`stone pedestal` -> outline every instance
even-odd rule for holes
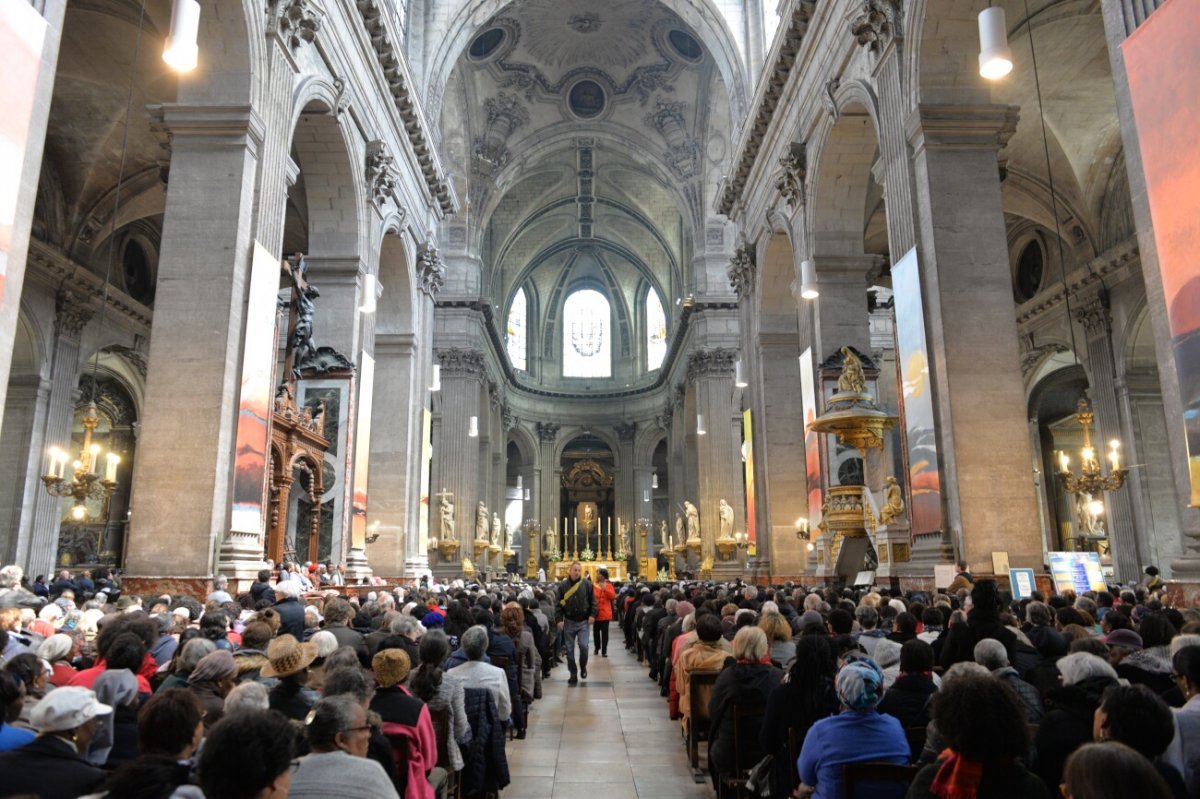
[[[874,533],[874,543],[878,558],[877,577],[881,579],[900,575],[902,565],[909,562],[911,556],[910,549],[910,534],[906,524],[881,525]]]

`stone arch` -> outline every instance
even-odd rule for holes
[[[404,239],[399,235],[388,231],[383,237],[378,258],[378,280],[382,288],[382,295],[378,298],[375,322],[375,334],[412,334],[416,332],[417,320],[417,291],[415,286],[411,258]]]
[[[10,379],[18,374],[42,377],[48,375],[49,365],[46,355],[47,351],[43,330],[33,321],[35,316],[22,297],[19,305],[18,316],[10,366]]]
[[[523,465],[533,466],[538,464],[540,449],[539,443],[533,434],[524,426],[518,424],[508,429],[506,434],[508,442],[513,443],[518,447]]]
[[[792,286],[797,279],[794,252],[790,236],[783,232],[776,232],[767,240],[756,280],[757,322],[760,331],[785,332],[797,332],[797,311]]]
[[[268,44],[265,33],[266,16],[260,3],[253,0],[212,0],[203,4],[198,38],[199,58],[197,68],[179,83],[178,102],[185,105],[260,105],[265,89],[264,82],[254,78],[266,74]]]
[[[814,176],[808,208],[808,242],[812,256],[862,255],[867,212],[866,204],[872,180],[871,170],[879,149],[878,127],[874,104],[865,100],[861,89],[856,89],[854,99],[844,95],[840,98],[844,103],[837,116],[817,140]]]
[[[314,81],[307,87],[318,94],[294,111],[291,147],[300,169],[307,206],[308,256],[347,258],[363,256],[365,224],[365,195],[361,148],[343,118],[335,116],[328,98],[319,94],[320,84]]]
[[[906,43],[904,71],[907,77],[909,108],[914,109],[920,104],[949,103],[988,103],[991,89],[979,74],[978,59],[977,17],[982,5],[970,0],[914,0],[905,6],[904,18]],[[932,13],[935,17],[931,24],[925,24]]]

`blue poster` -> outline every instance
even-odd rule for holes
[[[1011,592],[1015,600],[1031,598],[1036,588],[1034,569],[1028,568],[1009,568],[1009,575]]]
[[[1056,590],[1060,592],[1069,588],[1079,594],[1089,590],[1101,591],[1107,588],[1102,572],[1099,553],[1094,552],[1048,552],[1050,567]]]

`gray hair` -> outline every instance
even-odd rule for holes
[[[756,600],[758,595],[757,587],[747,585],[743,590],[743,598],[750,600]]]
[[[176,673],[183,675],[190,674],[202,658],[217,649],[216,644],[211,640],[203,638],[194,638],[185,644],[176,664]]]
[[[340,667],[327,671],[322,691],[323,697],[328,697],[345,695],[354,697],[361,703],[370,699],[374,694],[373,687],[367,678],[366,671],[356,666],[350,667]]]
[[[944,689],[947,685],[960,678],[968,676],[974,676],[991,677],[990,671],[977,663],[970,661],[962,661],[952,665],[945,673],[942,677],[941,688]]]
[[[1047,605],[1038,601],[1034,601],[1029,603],[1026,609],[1026,616],[1031,625],[1039,626],[1050,624],[1054,616]]]
[[[24,575],[24,571],[20,566],[13,564],[0,568],[0,588],[15,589],[21,586],[21,580]]]
[[[317,657],[326,658],[339,648],[339,641],[333,633],[327,630],[320,630],[314,634],[310,640],[317,647]]]
[[[269,698],[266,686],[259,682],[251,680],[239,684],[227,695],[224,701],[224,714],[228,715],[241,711],[269,710]]]
[[[1194,634],[1179,634],[1172,639],[1169,645],[1169,651],[1172,658],[1180,650],[1189,646],[1200,646],[1200,635]]]
[[[760,609],[760,614],[764,615],[770,613],[778,613],[780,612],[778,604],[773,601],[769,600],[764,602]]]
[[[974,648],[974,661],[991,671],[1007,667],[1009,663],[1007,651],[1000,641],[990,638],[986,638],[979,641]]]
[[[214,580],[214,586],[217,588],[224,588],[228,583],[228,578],[224,575],[217,575]]]
[[[664,604],[664,607],[668,614],[669,615],[674,615],[675,611],[678,601],[674,598],[668,598]]]
[[[352,726],[355,719],[356,709],[361,711],[361,704],[355,697],[345,694],[335,696],[324,697],[317,702],[307,723],[306,730],[306,737],[312,748],[336,748],[336,736]]]
[[[1060,658],[1057,662],[1057,666],[1062,676],[1063,686],[1073,685],[1085,679],[1096,677],[1105,677],[1117,681],[1117,674],[1109,662],[1090,652],[1076,652]]]
[[[286,598],[299,598],[302,594],[303,590],[301,585],[298,580],[289,579],[278,582],[275,587],[276,594]]]
[[[860,605],[855,611],[855,618],[863,629],[873,629],[878,625],[879,615],[875,608],[865,605]]]
[[[390,630],[393,635],[403,636],[407,637],[411,633],[420,631],[421,624],[414,616],[401,614],[390,623]]]
[[[342,667],[351,667],[358,668],[360,665],[358,655],[353,647],[347,645],[345,646],[340,646],[326,657],[324,663],[326,675]]]
[[[488,636],[486,627],[482,625],[474,625],[462,634],[460,641],[461,648],[469,660],[476,661],[482,660],[488,648]]]

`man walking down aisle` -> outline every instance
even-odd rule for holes
[[[578,684],[578,678],[587,679],[587,666],[589,641],[589,619],[595,617],[598,609],[591,580],[582,575],[582,564],[575,560],[569,567],[568,578],[560,583],[558,593],[559,599],[555,613],[558,628],[562,630],[567,656],[570,677],[568,683],[573,686]],[[578,674],[575,656],[576,645],[579,653]]]

